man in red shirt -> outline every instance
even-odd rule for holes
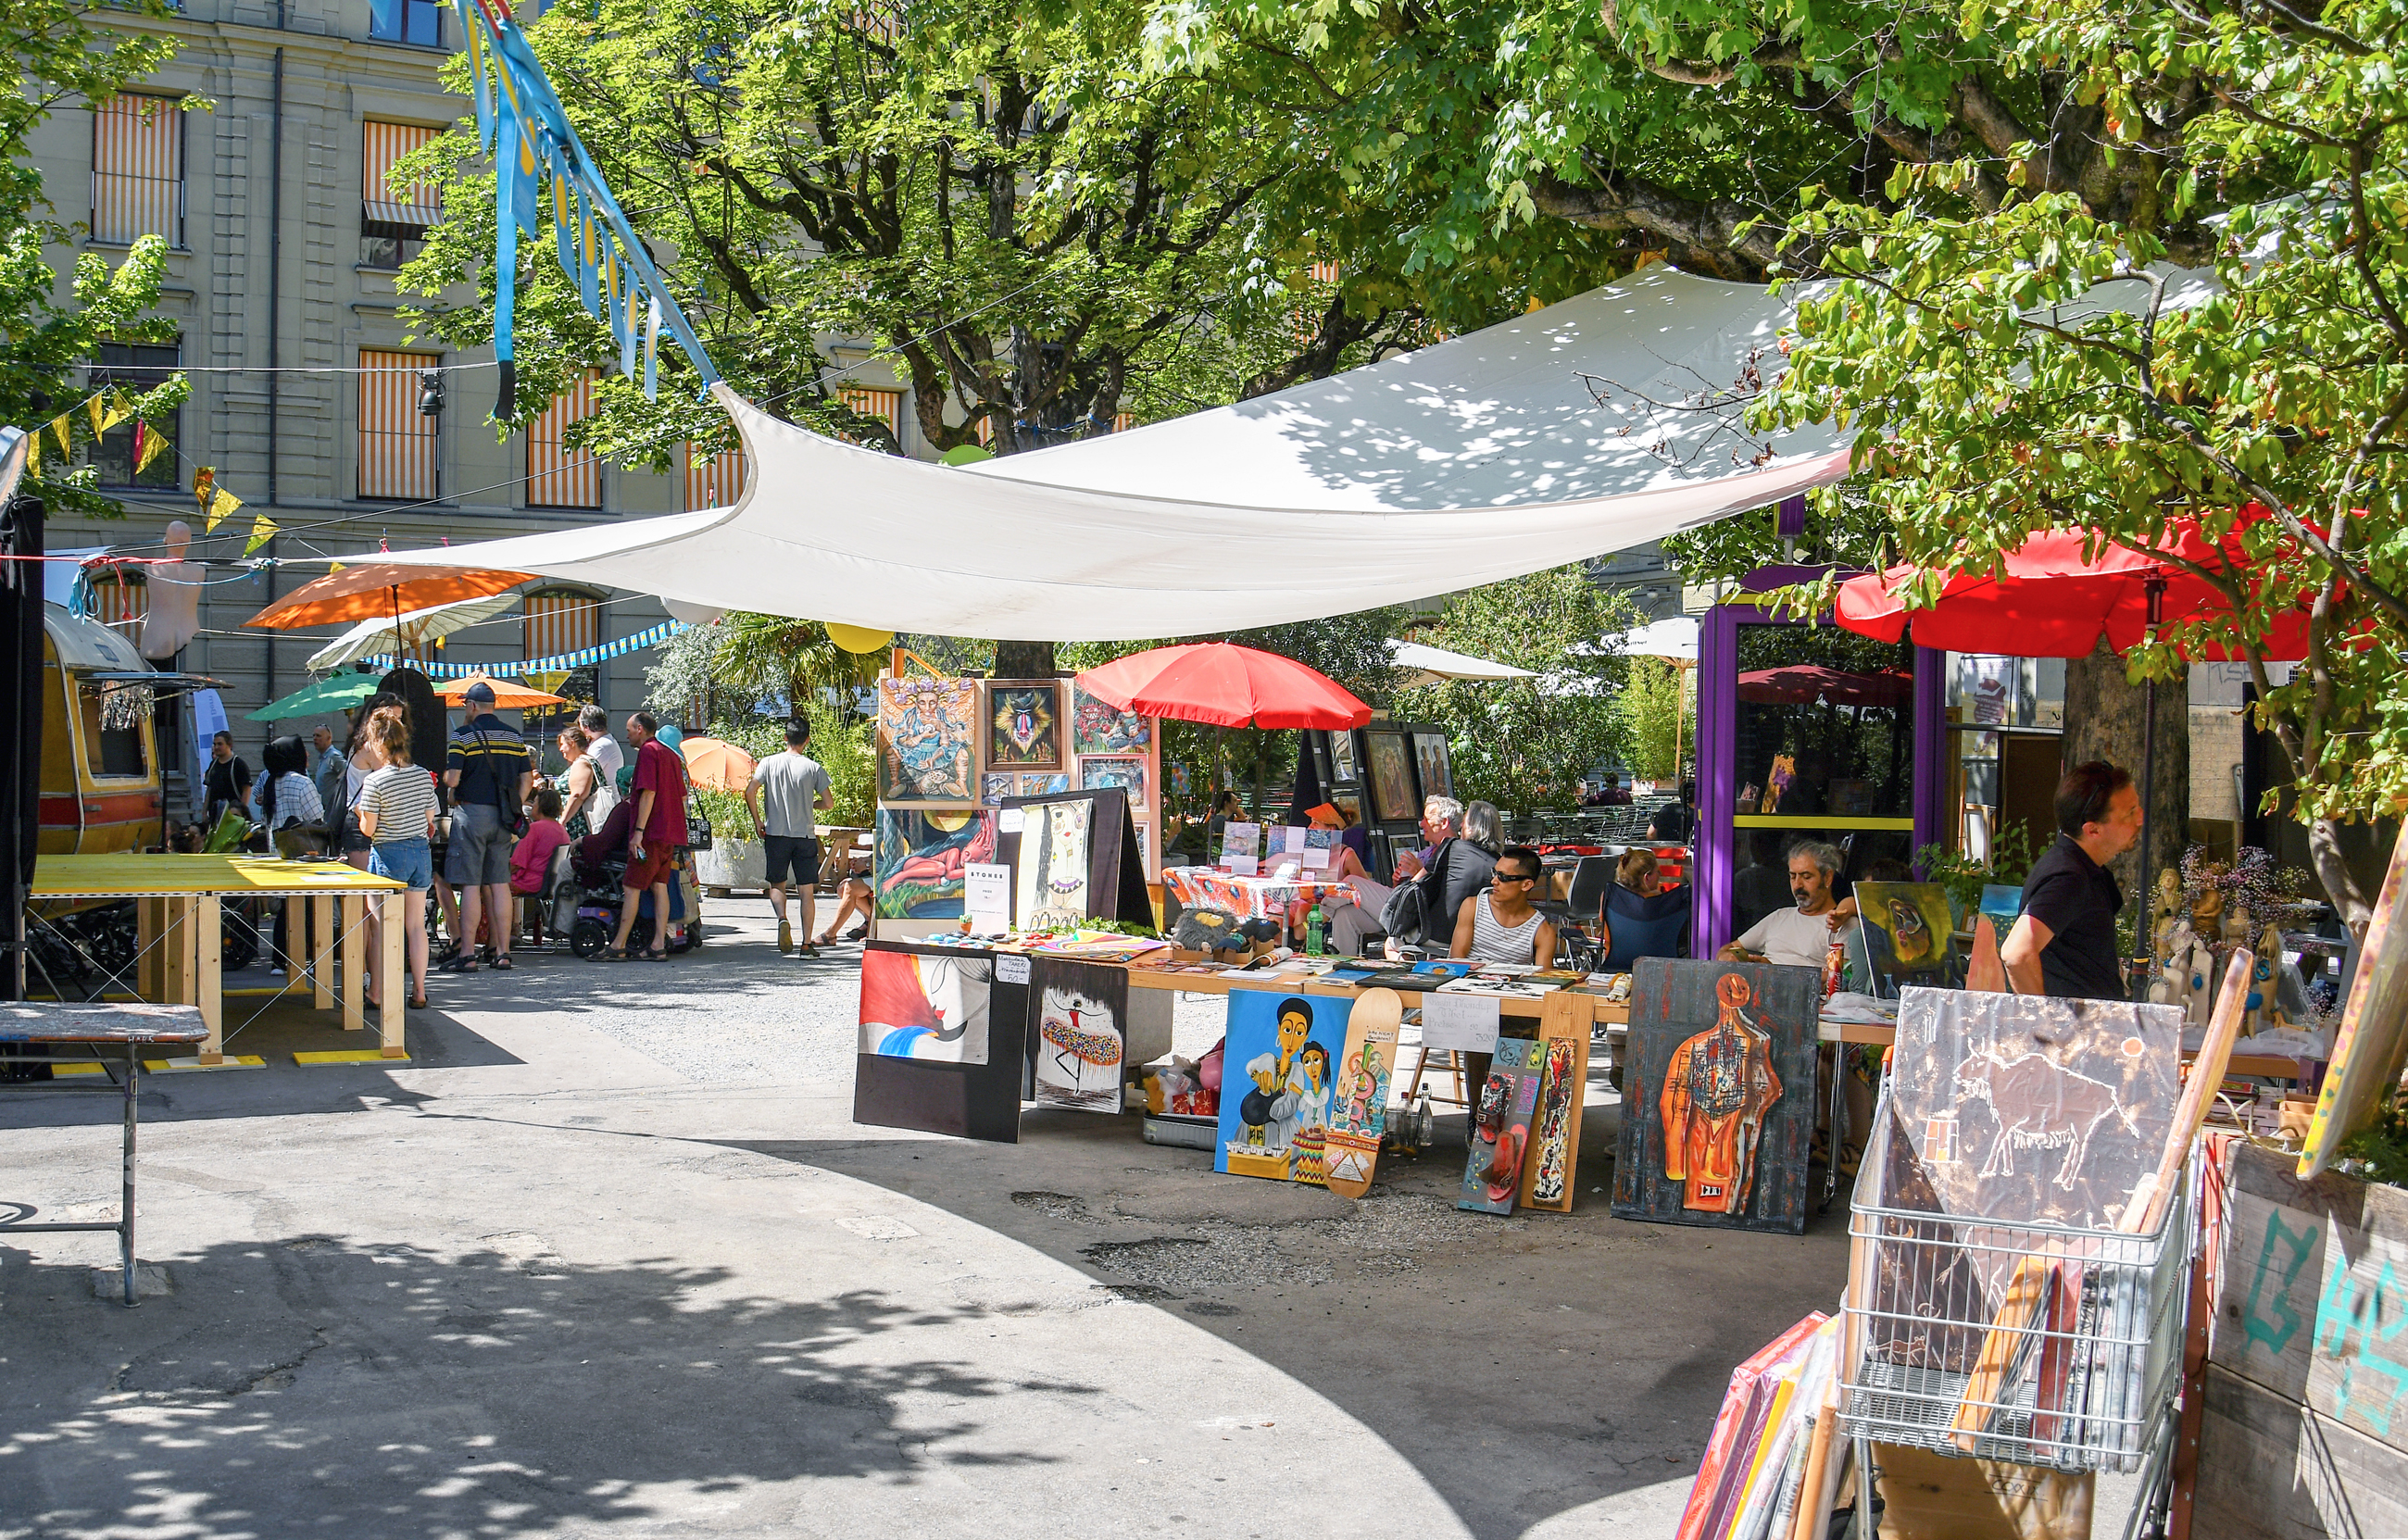
[[[669,913],[668,878],[687,837],[686,777],[679,755],[657,740],[657,720],[648,712],[636,712],[626,719],[626,735],[637,750],[631,793],[634,809],[628,842],[629,864],[623,879],[623,910],[611,948],[604,955],[612,960],[628,959],[627,943],[643,891],[651,890],[655,920],[652,948],[631,955],[646,960],[663,960]]]

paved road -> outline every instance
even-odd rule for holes
[[[0,1536],[859,1535],[903,1524],[932,1536],[1668,1536],[1731,1364],[1841,1288],[1846,1241],[1837,1211],[1794,1240],[1626,1224],[1604,1212],[1605,1139],[1590,1138],[1579,1213],[1492,1220],[1453,1210],[1449,1151],[1390,1166],[1365,1203],[1211,1174],[1206,1154],[1145,1146],[1129,1119],[1032,1111],[1019,1146],[977,1145],[853,1125],[849,1106],[857,948],[810,962],[780,958],[741,901],[700,955],[647,965],[530,957],[515,973],[436,981],[436,1011],[412,1018],[410,1064],[294,1068],[289,1052],[340,1040],[306,1012],[278,1005],[234,1043],[277,1067],[148,1081],[141,1248],[172,1285],[131,1312],[93,1299],[87,1270],[113,1257],[111,1237],[24,1236],[0,1247]],[[110,1101],[0,1096],[0,1202],[103,1217],[116,1179]],[[1182,1003],[1179,1033],[1188,1052],[1217,1035],[1218,1003]]]

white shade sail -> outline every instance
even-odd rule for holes
[[[401,612],[398,618],[387,617],[360,621],[309,657],[305,665],[317,670],[337,668],[364,658],[413,650],[441,637],[499,616],[519,604],[523,595],[514,591]]]
[[[1699,622],[1692,617],[1675,617],[1635,627],[1606,639],[1604,650],[1626,656],[1645,656],[1693,662],[1699,658]]]
[[[1764,444],[1735,432],[1737,407],[1698,409],[1751,373],[1777,374],[1777,339],[1794,307],[1765,290],[1658,267],[1484,331],[1271,395],[1133,431],[956,468],[853,447],[775,420],[719,386],[753,467],[735,506],[395,555],[387,560],[491,566],[657,594],[665,599],[910,632],[1010,639],[1117,639],[1237,630],[1412,601],[1624,549],[1839,478],[1849,454],[1828,426]]]
[[[1492,681],[1536,677],[1535,672],[1414,642],[1392,639],[1386,644],[1394,663],[1403,673],[1406,686],[1416,687],[1444,680]]]

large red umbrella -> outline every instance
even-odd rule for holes
[[[1966,652],[2071,658],[2089,656],[2102,637],[2115,652],[2129,651],[2160,625],[2231,615],[2231,604],[2223,592],[2171,556],[2216,571],[2240,574],[2255,606],[2263,603],[2263,588],[2241,538],[2242,531],[2272,515],[2253,503],[2221,539],[2208,535],[2193,518],[2175,519],[2163,538],[2146,552],[2113,544],[2087,555],[2089,536],[2080,531],[2055,531],[2033,536],[2004,557],[2001,575],[1962,570],[1948,575],[1936,605],[1909,610],[1901,593],[1922,569],[1908,564],[1851,579],[1841,587],[1835,607],[1837,624],[1882,641],[1898,642],[1912,625],[1914,642],[1923,647]],[[2262,656],[2295,662],[2307,654],[2309,614],[2296,594],[2265,612],[2268,624]],[[2154,772],[2155,678],[2147,686],[2141,791],[2144,814]],[[2183,649],[2193,661],[2231,661],[2233,649],[2219,642]],[[2149,862],[2145,838],[2140,846],[2140,901],[2148,902]]]
[[[1368,724],[1372,710],[1336,681],[1304,664],[1277,654],[1226,643],[1168,646],[1123,658],[1076,677],[1079,688],[1117,708],[1140,714],[1226,727],[1348,729]]]
[[[1908,563],[1842,584],[1835,607],[1839,625],[1888,643],[1900,640],[1911,622],[1915,642],[1923,647],[1966,652],[2069,658],[2088,656],[2101,638],[2119,654],[2140,644],[2152,625],[2149,590],[2153,577],[2163,578],[2160,622],[2173,623],[2230,614],[2230,605],[2221,591],[2178,563],[2121,546],[2107,546],[2093,558],[2085,554],[2089,536],[2078,530],[2040,534],[2005,556],[2002,577],[1972,570],[1951,573],[1934,606],[1909,610],[1902,592],[1922,569]],[[2268,516],[2253,507],[2219,543],[2189,519],[2177,520],[2154,551],[2183,558],[2212,570],[2243,572],[2252,564],[2241,543],[2240,531]],[[2309,616],[2296,597],[2272,614],[2264,656],[2293,662],[2306,657]],[[2235,653],[2220,643],[2192,649],[2193,661],[2231,661]],[[2260,585],[2251,577],[2244,591],[2256,595]]]

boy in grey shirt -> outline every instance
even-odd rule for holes
[[[814,915],[814,895],[821,861],[814,813],[834,808],[832,787],[824,766],[806,754],[811,730],[806,719],[792,720],[786,731],[786,750],[759,761],[744,793],[747,809],[767,853],[768,892],[779,921],[779,946],[781,953],[797,950],[786,906],[786,889],[790,880],[797,889],[805,939],[798,950],[807,958],[820,955],[810,940]]]

